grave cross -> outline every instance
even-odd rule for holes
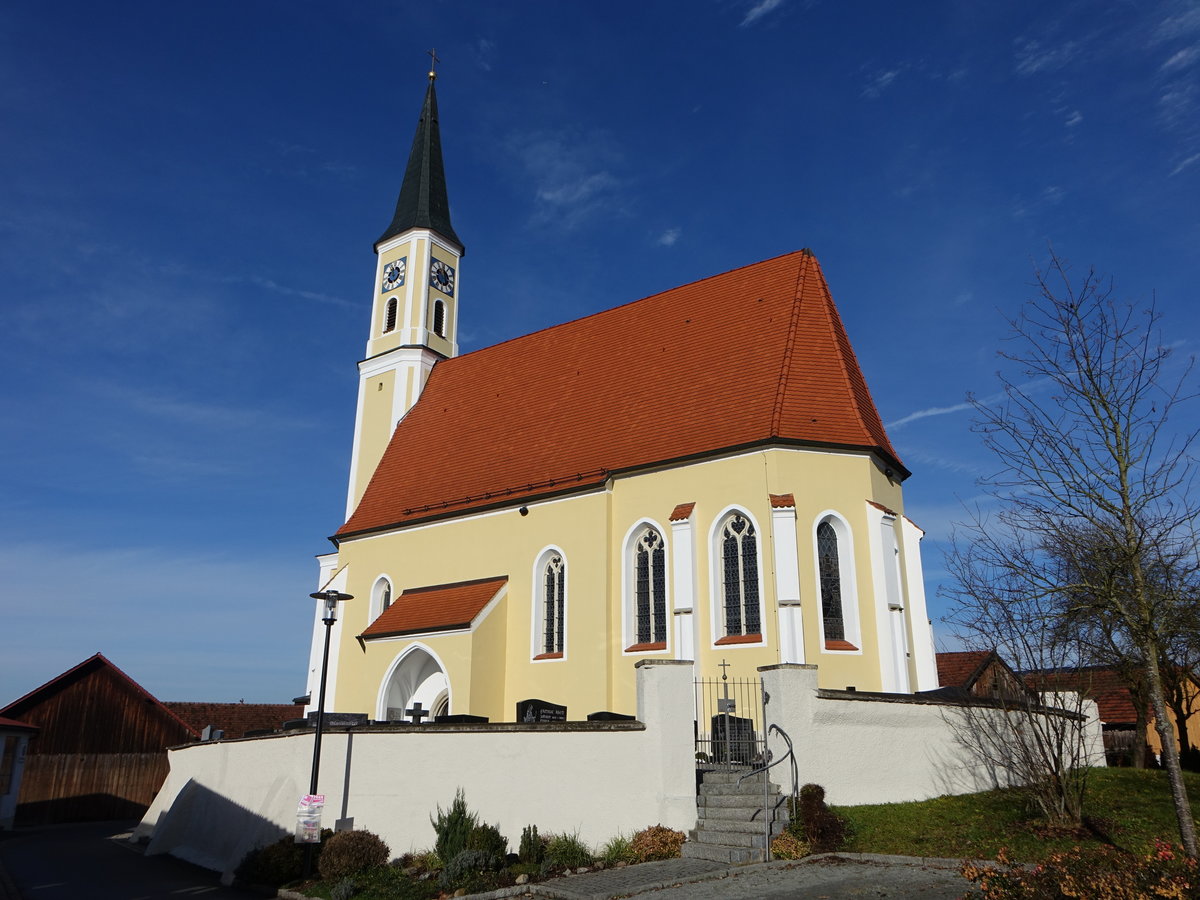
[[[718,667],[722,669],[722,680],[727,682],[727,668],[731,665],[724,658]]]
[[[412,721],[416,724],[421,724],[421,719],[430,715],[430,711],[423,709],[421,702],[415,702],[412,708],[405,710],[405,714],[411,717]]]

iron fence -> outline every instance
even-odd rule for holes
[[[695,680],[695,753],[698,770],[742,770],[762,766],[766,759],[766,731],[763,713],[763,696],[761,678],[705,678]]]

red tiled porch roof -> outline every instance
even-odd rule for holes
[[[357,508],[336,535],[340,538],[534,497],[602,485],[612,473],[774,442],[874,452],[902,478],[907,476],[885,432],[815,256],[802,250],[689,284],[634,302],[435,364],[419,401],[399,424]]]
[[[943,687],[958,687],[969,688],[982,669],[987,660],[993,655],[993,651],[958,651],[954,652],[940,652],[936,654],[936,659],[939,683]]]
[[[507,583],[506,576],[457,583],[406,589],[362,634],[363,639],[467,628]]]

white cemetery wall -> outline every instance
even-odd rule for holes
[[[961,794],[996,788],[995,768],[963,742],[962,713],[954,704],[926,702],[907,694],[888,699],[865,695],[854,699],[818,696],[816,666],[780,665],[760,669],[770,699],[766,712],[768,721],[780,725],[792,740],[798,765],[799,784],[816,783],[824,787],[828,803],[848,805],[914,801],[949,794]],[[1089,701],[1081,705],[1087,720],[1084,737],[1094,766],[1105,765],[1096,705]],[[786,743],[772,733],[768,744],[776,759],[786,751]],[[775,767],[773,779],[787,792],[787,764]],[[1076,704],[1065,704],[1067,709],[1078,708]]]
[[[326,796],[323,826],[332,827],[338,819],[353,818],[353,828],[374,831],[387,842],[394,856],[434,846],[434,834],[429,819],[439,805],[447,809],[459,787],[481,820],[498,825],[514,852],[524,826],[535,823],[541,832],[573,832],[594,846],[617,834],[660,823],[683,831],[694,826],[696,818],[693,742],[692,668],[690,662],[656,661],[638,667],[638,724],[622,723],[580,730],[578,726],[442,726],[389,731],[334,732],[323,735],[319,788]],[[169,777],[133,837],[150,837],[148,853],[168,853],[229,875],[247,851],[293,831],[298,800],[308,789],[313,743],[311,733],[186,746],[171,751]]]

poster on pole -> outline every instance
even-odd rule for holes
[[[325,798],[324,794],[307,794],[302,796],[298,804],[295,837],[295,843],[320,843],[321,820]]]

